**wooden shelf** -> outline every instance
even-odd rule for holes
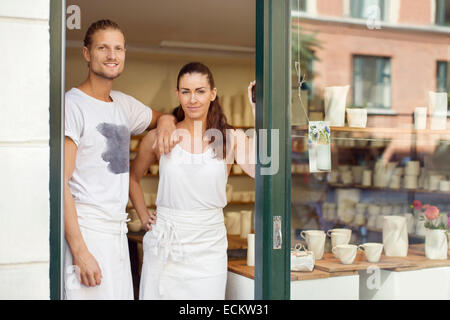
[[[314,280],[319,279],[323,279],[333,277],[354,275],[358,273],[356,271],[344,272],[334,272],[332,273],[323,271],[316,268],[310,272],[299,272],[291,271],[291,281]],[[254,267],[247,266],[246,260],[235,260],[231,261],[228,261],[228,270],[232,272],[248,278],[250,279],[254,279]]]
[[[422,130],[418,130],[410,128],[380,128],[368,127],[364,128],[344,127],[340,127],[330,126],[331,133],[336,132],[347,132],[370,133],[375,133],[380,134],[378,133],[396,134],[394,135],[401,134],[413,134],[418,135],[416,134],[427,135],[436,135],[434,134],[443,135],[450,135],[450,130],[432,130],[428,129]],[[292,129],[300,131],[307,131],[309,127],[305,126],[292,126]]]
[[[422,189],[407,189],[403,188],[395,189],[390,188],[366,186],[354,184],[340,184],[328,183],[329,186],[335,188],[355,188],[369,190],[379,191],[398,192],[403,192],[401,193],[410,192],[418,193],[431,194],[435,194],[450,195],[450,192],[437,191],[433,191]]]

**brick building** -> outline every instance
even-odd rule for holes
[[[320,96],[323,88],[328,86],[351,85],[347,100],[347,105],[367,106],[369,114],[387,114],[408,115],[409,120],[414,108],[428,105],[428,91],[450,91],[450,1],[445,0],[304,0],[293,4],[294,9],[299,6],[300,10],[291,12],[295,24],[299,24],[305,33],[316,33],[316,38],[320,40],[322,47],[314,52],[319,60],[312,63],[313,77],[310,84],[313,94]],[[393,120],[398,117],[387,117]],[[369,121],[374,121],[373,115]]]

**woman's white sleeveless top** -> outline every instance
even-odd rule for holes
[[[220,159],[215,159],[213,150],[209,147],[204,153],[198,154],[194,154],[186,151],[178,143],[169,154],[161,156],[159,163],[159,179],[156,206],[188,211],[223,208],[227,205],[226,192],[226,186],[228,177],[227,170],[227,166],[224,160]]]

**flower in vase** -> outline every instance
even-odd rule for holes
[[[412,205],[411,207],[417,210],[422,210],[423,206],[420,200],[414,200]]]
[[[433,206],[428,204],[422,205],[421,201],[415,200],[411,206],[413,208],[420,212],[419,220],[425,221],[424,227],[428,229],[441,229],[446,230],[450,225],[450,220],[446,223],[437,219],[441,216],[439,209],[435,206]]]
[[[432,221],[438,218],[439,216],[439,209],[435,206],[427,206],[425,211],[425,215],[428,220]]]

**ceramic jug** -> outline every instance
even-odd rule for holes
[[[325,108],[325,121],[329,121],[331,126],[339,126],[341,127],[345,125],[345,110],[347,94],[349,90],[350,86],[346,85],[347,86],[340,86],[326,87],[324,92]]]
[[[397,216],[384,216],[383,227],[383,240],[384,248],[386,256],[400,256],[402,257],[407,256],[408,250],[408,243],[407,222],[405,217]]]

